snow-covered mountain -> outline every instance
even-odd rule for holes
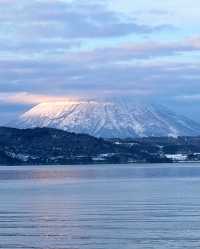
[[[76,133],[86,133],[98,137],[110,138],[117,137],[119,138],[134,137],[159,136],[200,135],[200,125],[193,121],[185,117],[176,114],[164,107],[157,105],[147,104],[121,100],[111,101],[93,101],[69,101],[63,102],[41,103],[22,115],[15,123],[15,127],[20,128],[47,127],[57,128]]]

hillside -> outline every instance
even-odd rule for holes
[[[185,162],[190,161],[200,161],[200,136],[196,136],[198,137],[179,137],[175,138],[171,137],[150,137],[146,138],[128,139],[113,139],[109,140],[111,141],[115,144],[117,144],[128,148],[136,152],[137,151],[144,151],[147,153],[154,154],[166,157],[174,162],[185,161]]]
[[[140,162],[168,162],[168,159],[159,155],[154,155],[143,150],[143,149],[135,151],[125,146],[115,144],[115,143],[83,134],[77,134],[49,128],[19,129],[0,127],[0,165],[14,165],[23,164],[27,165],[32,164],[80,164],[103,163],[117,163]]]

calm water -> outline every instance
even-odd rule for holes
[[[200,248],[200,164],[175,164],[173,165],[142,165],[100,166],[32,167],[0,167],[0,248],[7,249],[15,248],[36,249],[141,249],[189,248]]]

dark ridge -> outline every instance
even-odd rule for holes
[[[85,134],[77,134],[55,129],[49,128],[19,129],[6,127],[0,127],[0,165],[17,165],[60,164],[64,165],[67,164],[81,164],[104,163],[119,163],[142,162],[156,163],[159,162],[171,162],[165,156],[154,153],[154,149],[151,151],[144,146],[136,148],[122,144],[118,144],[112,141],[108,141]]]

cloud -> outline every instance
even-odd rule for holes
[[[200,93],[198,94],[183,95],[175,96],[175,98],[174,99],[179,101],[188,102],[192,102],[196,101],[199,102],[200,100]]]
[[[0,53],[2,53],[6,56],[7,55],[11,55],[12,53],[12,56],[17,57],[18,54],[23,55],[27,57],[31,57],[31,55],[36,55],[40,53],[44,56],[47,54],[48,55],[52,50],[54,54],[59,53],[65,52],[71,49],[78,49],[81,45],[81,41],[72,41],[56,38],[58,39],[44,39],[46,38],[40,39],[31,39],[25,38],[25,39],[8,42],[6,39],[1,39],[0,42]]]
[[[103,94],[110,92],[114,94],[126,94],[129,92],[138,93],[145,92],[160,92],[170,88],[169,92],[175,89],[187,89],[193,86],[198,88],[200,74],[198,61],[188,61],[188,54],[200,51],[199,42],[199,37],[191,37],[178,42],[161,42],[156,41],[136,43],[123,43],[119,46],[107,47],[103,49],[98,49],[92,50],[86,49],[82,51],[69,51],[58,56],[46,55],[46,58],[40,57],[26,58],[6,57],[0,59],[0,92],[26,92],[34,94],[55,95],[82,95]],[[187,57],[180,60],[178,56],[187,54]]]
[[[66,60],[70,60],[76,62],[83,60],[89,62],[95,62],[99,63],[110,62],[115,62],[126,61],[136,59],[146,59],[164,57],[175,56],[186,53],[193,52],[200,52],[200,37],[196,36],[198,37],[193,37],[185,39],[181,41],[171,42],[166,42],[149,40],[145,42],[141,42],[123,43],[120,45],[113,47],[109,47],[97,49],[90,51],[75,52],[66,54]]]
[[[184,95],[186,100],[188,93],[193,94],[192,88],[198,93],[200,75],[199,66],[200,38],[199,32],[193,32],[193,26],[181,25],[174,30],[173,15],[176,11],[172,8],[165,8],[166,2],[153,3],[143,0],[133,4],[130,0],[126,0],[131,4],[132,11],[120,11],[124,4],[121,0],[121,8],[115,9],[116,1],[59,0],[55,1],[49,0],[26,1],[28,0],[13,1],[0,0],[1,10],[0,21],[1,25],[0,34],[0,105],[33,105],[40,102],[62,100],[68,96],[94,96],[98,95],[109,96],[130,95],[135,97],[154,98],[167,96],[171,98],[178,95]],[[180,4],[179,15],[182,9]],[[145,18],[147,12],[149,17]],[[134,8],[135,4],[139,8]],[[160,5],[165,6],[160,9]]]
[[[95,2],[91,3],[82,1],[67,2],[61,1],[31,1],[29,2],[21,0],[19,4],[16,0],[13,3],[11,8],[8,4],[0,18],[2,28],[6,37],[15,36],[15,39],[38,38],[43,39],[43,38],[69,39],[100,38],[125,36],[131,34],[148,34],[163,31],[172,27],[166,24],[162,25],[155,25],[153,26],[139,23],[134,19],[111,10],[106,7],[105,4],[99,4]]]
[[[25,92],[20,92],[16,93],[0,93],[0,102],[7,104],[11,104],[30,105],[35,105],[44,102],[51,102],[64,101],[68,101],[72,98],[69,98],[69,96],[54,96],[48,95],[32,94]]]
[[[77,56],[70,51],[80,51],[93,46],[102,47],[102,43],[106,43],[113,39],[121,39],[133,34],[141,36],[160,33],[162,31],[170,30],[172,27],[166,24],[158,25],[151,25],[137,22],[136,18],[111,10],[103,1],[99,3],[95,1],[91,2],[85,1],[48,1],[44,0],[30,1],[22,0],[18,1],[14,0],[12,2],[4,0],[1,4],[2,11],[0,17],[1,28],[0,33],[0,58],[23,60],[36,58],[37,60],[44,59],[48,60],[49,56],[54,60],[60,60],[62,56],[67,54]],[[93,41],[92,46],[90,41]]]
[[[6,67],[9,69],[2,68],[1,65],[5,65],[5,62],[0,62],[0,73],[1,77],[0,90],[1,94],[6,91],[8,100],[12,100],[8,97],[17,92],[25,92],[36,95],[65,96],[87,96],[111,94],[114,95],[127,95],[131,94],[140,96],[157,94],[166,95],[176,94],[178,92],[189,91],[189,88],[198,89],[200,73],[199,70],[199,63],[180,62],[152,60],[130,63],[98,63],[95,66],[93,61],[90,63],[71,63],[70,60],[67,62],[60,61],[52,62],[44,61],[39,63],[34,61],[24,62],[24,61],[12,63],[7,62]],[[20,99],[26,98],[29,102],[29,97],[22,95]]]
[[[81,96],[73,95],[69,96],[69,94],[63,95],[57,95],[43,94],[33,94],[26,92],[20,92],[14,93],[8,92],[0,93],[0,101],[1,105],[9,104],[14,105],[12,104],[23,105],[35,105],[40,103],[49,102],[59,102],[76,101],[80,101],[83,99],[92,99],[96,93],[94,90],[91,90],[90,94],[85,95],[87,96]],[[131,90],[129,89],[126,95],[137,96],[147,96],[151,94],[151,92],[141,88],[142,89],[135,89]],[[104,91],[104,97],[113,96],[113,92],[112,89],[108,89]],[[117,89],[115,92],[116,94],[118,91],[118,95],[120,95],[121,91]]]

